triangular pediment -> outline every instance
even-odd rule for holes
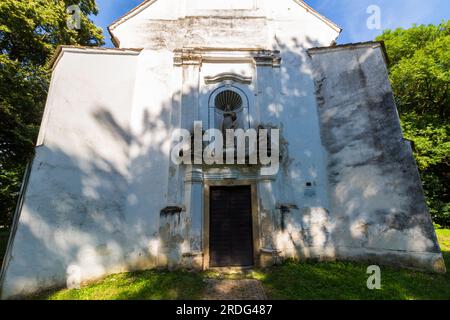
[[[287,6],[297,5],[339,33],[342,29],[333,22],[319,13],[302,0],[280,0],[276,2],[272,0],[231,0],[227,1],[219,0],[145,0],[126,14],[115,21],[107,28],[111,33],[114,29],[135,17],[145,13],[151,18],[164,20],[177,19],[189,15],[221,14],[226,15],[228,10],[232,16],[234,11],[260,12],[275,12],[278,10],[282,11]],[[295,11],[291,14],[295,15]],[[269,8],[272,10],[267,10]]]

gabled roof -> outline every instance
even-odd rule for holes
[[[308,55],[324,52],[334,51],[341,50],[358,48],[363,47],[371,47],[373,48],[380,47],[383,54],[383,58],[387,66],[389,63],[389,59],[384,41],[368,41],[366,42],[362,42],[342,44],[338,45],[323,47],[316,47],[308,49],[307,52],[310,54]]]
[[[112,24],[108,26],[108,31],[110,32],[120,25],[136,15],[157,1],[158,0],[144,0],[143,2],[134,8],[124,15],[113,22]]]
[[[81,52],[92,53],[113,54],[131,54],[135,55],[140,53],[144,49],[140,48],[114,48],[94,47],[71,45],[61,45],[58,46],[48,64],[48,68],[54,69],[56,65],[64,53],[65,52]]]
[[[310,6],[305,2],[302,0],[292,0],[304,8],[309,12],[327,24],[338,32],[342,32],[342,28],[332,21],[321,14]]]
[[[144,0],[141,4],[137,6],[127,13],[113,22],[109,27],[108,25],[108,30],[112,38],[115,39],[111,32],[117,27],[131,18],[135,16],[150,6],[158,0]],[[302,0],[292,0],[299,5],[318,18],[327,24],[332,28],[338,32],[340,32],[343,30],[339,26],[332,21],[327,18],[319,13],[306,3]]]

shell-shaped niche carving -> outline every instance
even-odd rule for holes
[[[243,103],[242,97],[236,92],[231,90],[224,90],[217,95],[215,99],[215,107],[220,110],[225,112],[234,111],[239,109],[242,107]]]

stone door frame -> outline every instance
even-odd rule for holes
[[[261,248],[260,233],[259,218],[258,214],[259,210],[257,191],[257,181],[253,180],[204,180],[204,200],[203,239],[203,269],[205,270],[210,268],[210,245],[209,241],[210,237],[210,187],[215,186],[227,187],[236,186],[251,186],[251,191],[252,228],[253,234],[253,258],[254,266],[257,267],[260,265],[260,254]]]

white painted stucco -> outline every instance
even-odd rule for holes
[[[404,257],[402,265],[442,271],[441,257],[424,202],[418,177],[410,183],[422,198],[412,199],[403,191],[396,193],[396,174],[391,172],[379,173],[387,166],[377,163],[351,167],[357,162],[379,153],[389,155],[390,149],[377,149],[365,128],[370,124],[371,112],[358,107],[368,101],[377,101],[391,92],[380,46],[344,47],[317,52],[309,48],[330,46],[339,34],[340,29],[298,1],[288,0],[188,1],[158,0],[148,2],[113,24],[110,32],[121,49],[63,48],[55,62],[52,80],[35,156],[21,206],[15,219],[14,237],[9,246],[2,273],[2,297],[6,298],[65,283],[71,267],[79,268],[83,281],[122,271],[160,266],[203,268],[207,262],[203,261],[204,237],[204,186],[211,182],[230,181],[249,181],[256,185],[260,252],[276,262],[278,258],[362,259],[374,257],[393,265],[398,257]],[[225,83],[208,84],[206,80],[224,73],[231,73],[252,79],[250,84],[232,83],[248,97],[249,125],[280,128],[282,157],[280,171],[275,176],[260,176],[259,168],[191,166],[177,166],[170,161],[170,152],[175,143],[170,137],[177,128],[192,129],[193,121],[200,120],[207,126],[209,97],[212,91]],[[377,212],[401,207],[402,225],[396,227],[397,217],[394,212],[389,223],[378,219]],[[423,222],[429,233],[417,226],[403,226],[408,214]],[[408,172],[415,172],[411,151],[404,149],[404,161],[408,161]],[[393,136],[380,138],[388,142],[402,140],[401,131],[387,130]],[[358,134],[363,132],[369,137],[359,145],[352,144]],[[410,212],[406,209],[414,200],[419,202],[420,212]],[[163,214],[162,209],[177,206],[182,212],[174,214]],[[348,142],[337,152],[335,139]],[[362,72],[368,80],[362,85],[357,75]],[[388,105],[386,114],[396,116],[395,110]],[[281,214],[282,208],[289,208],[289,212]],[[335,178],[336,169],[342,178]],[[391,188],[380,192],[387,185]]]

